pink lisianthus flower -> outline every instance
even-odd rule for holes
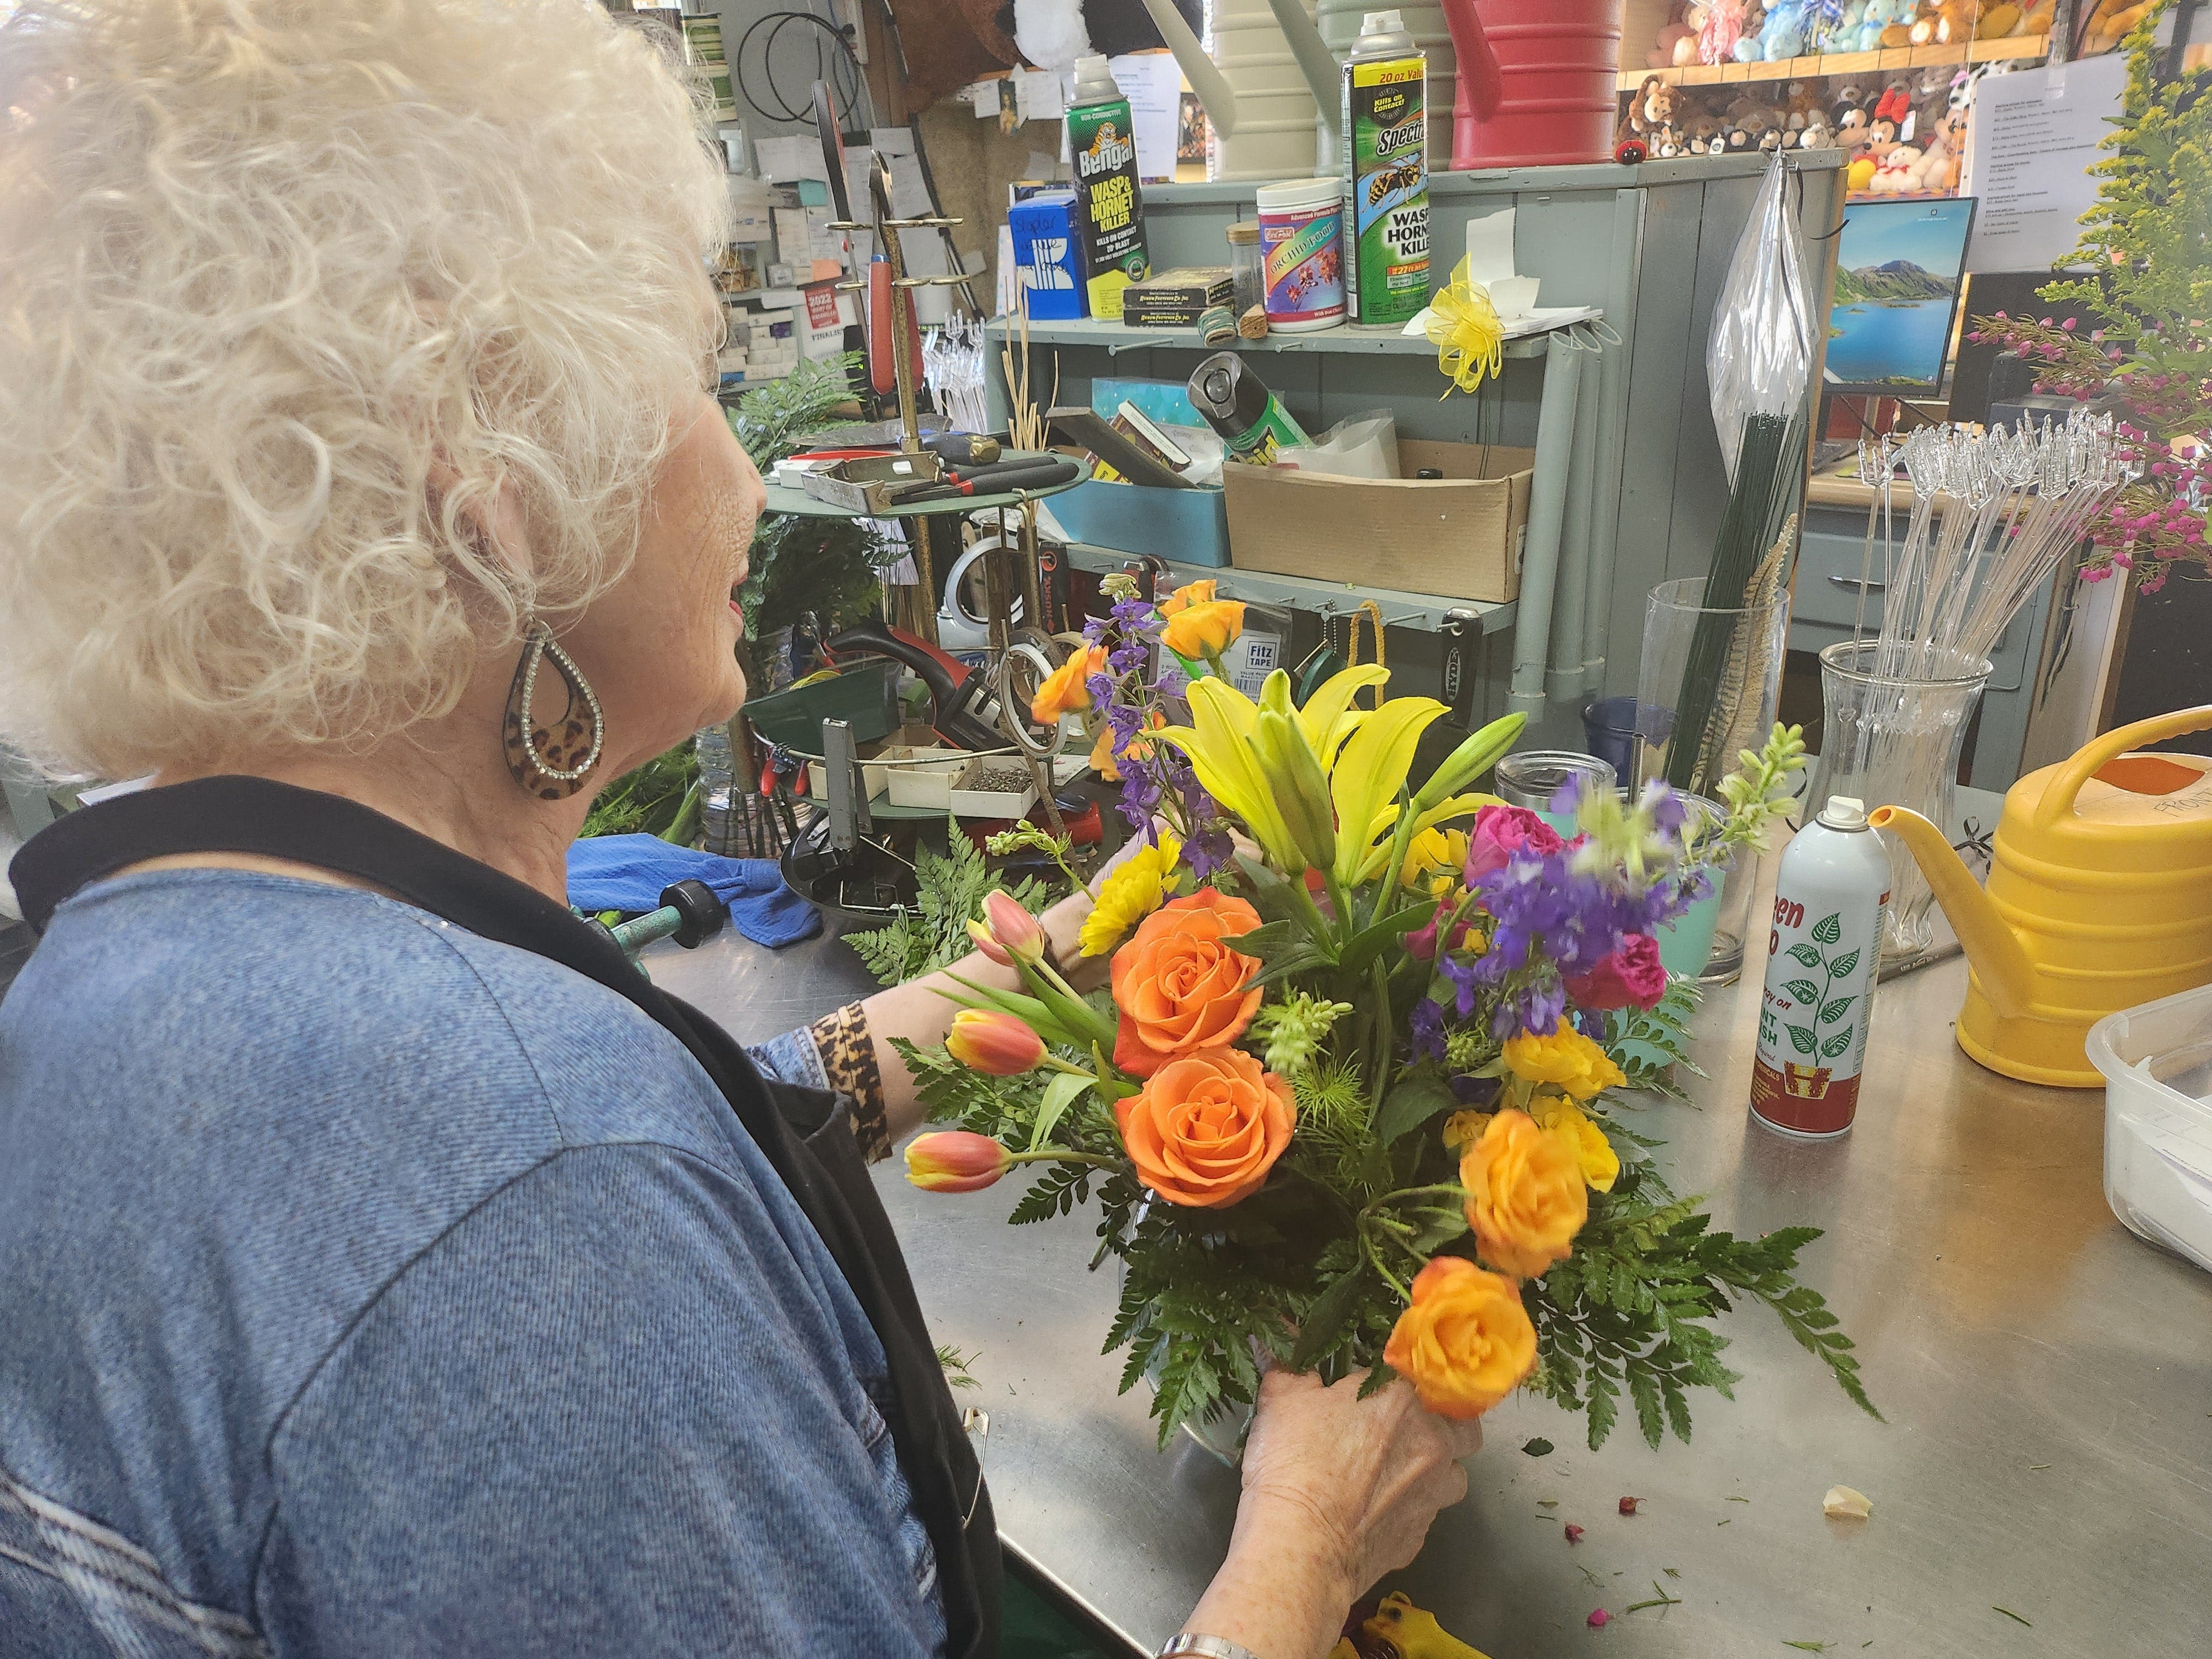
[[[1656,1006],[1666,992],[1668,978],[1656,939],[1647,933],[1628,934],[1620,945],[1585,973],[1565,979],[1566,991],[1579,1007],[1592,1010],[1615,1009],[1632,1005],[1646,1011]]]
[[[1564,843],[1557,832],[1535,812],[1527,808],[1493,805],[1482,807],[1474,821],[1465,871],[1467,883],[1471,886],[1483,877],[1505,866],[1513,853],[1524,847],[1546,857],[1563,850]]]

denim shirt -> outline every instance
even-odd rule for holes
[[[0,1009],[0,1657],[270,1654],[934,1655],[945,1639],[933,1558],[885,1428],[883,1349],[817,1235],[682,1045],[627,1002],[569,970],[369,892],[262,874],[204,869],[130,876],[89,888],[64,905]]]

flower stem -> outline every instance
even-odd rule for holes
[[[1086,1154],[1067,1150],[1048,1147],[1034,1151],[1007,1152],[1007,1160],[1011,1164],[1036,1162],[1054,1162],[1079,1164],[1109,1170],[1121,1168],[1121,1160],[1103,1155]]]

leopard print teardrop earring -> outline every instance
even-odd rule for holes
[[[503,742],[507,767],[518,783],[535,797],[550,801],[565,799],[581,791],[601,758],[605,722],[598,696],[543,621],[532,620],[505,709]],[[550,730],[537,725],[533,703],[539,665],[550,656],[568,694],[566,707]]]

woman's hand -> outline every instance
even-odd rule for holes
[[[1401,1380],[1364,1401],[1358,1398],[1362,1376],[1325,1387],[1316,1378],[1277,1370],[1264,1378],[1243,1465],[1243,1492],[1228,1558],[1185,1628],[1235,1641],[1265,1659],[1319,1659],[1333,1645],[1350,1605],[1386,1572],[1408,1564],[1417,1554],[1437,1513],[1463,1498],[1468,1482],[1457,1460],[1480,1449],[1480,1425],[1437,1418],[1421,1407],[1411,1388]]]

